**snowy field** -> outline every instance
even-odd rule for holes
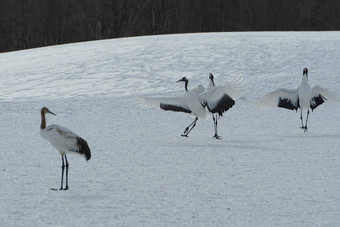
[[[276,108],[266,111],[257,110],[253,101],[265,94],[278,88],[296,88],[300,83],[304,66],[309,69],[309,82],[311,86],[319,85],[340,94],[340,32],[302,32],[264,33],[220,33],[173,35],[142,37],[88,42],[42,48],[0,54],[0,226],[177,226],[181,225],[224,226],[340,226],[340,103],[325,103],[310,114],[309,131],[305,134],[300,128],[299,112]],[[246,102],[240,101],[219,121],[219,133],[223,140],[213,140],[214,129],[212,120],[199,120],[187,139],[179,136],[193,119],[185,113],[166,112],[156,108],[143,109],[135,105],[136,94],[151,97],[170,97],[184,94],[184,84],[175,82],[185,76],[190,79],[189,88],[193,88],[200,84],[207,86],[209,72],[214,73],[216,85],[223,85],[239,74],[247,81]],[[40,123],[40,110],[44,105],[58,115],[47,115],[47,124],[59,124],[67,127],[86,139],[91,149],[92,157],[89,162],[77,155],[68,155],[70,170],[68,191],[52,191],[51,187],[60,187],[61,161],[59,153],[39,135]]]

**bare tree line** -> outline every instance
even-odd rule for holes
[[[0,52],[65,43],[120,37],[161,34],[196,32],[243,31],[281,31],[340,30],[340,0],[334,0],[195,0],[0,0]]]

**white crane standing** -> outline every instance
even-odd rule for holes
[[[299,109],[301,110],[300,117],[302,126],[301,127],[306,133],[308,129],[307,125],[310,109],[313,110],[326,101],[335,102],[339,102],[340,100],[335,93],[323,88],[319,86],[311,87],[308,83],[308,69],[304,67],[302,80],[300,86],[296,89],[285,89],[281,88],[267,94],[261,98],[256,102],[257,107],[261,109],[268,109],[271,107],[277,107],[284,108],[297,111]],[[305,124],[303,122],[302,111],[307,109],[307,114]]]
[[[61,186],[59,190],[68,190],[68,170],[69,166],[66,155],[68,153],[75,153],[79,154],[83,156],[88,160],[91,158],[91,154],[90,149],[86,141],[70,130],[65,127],[57,125],[50,125],[46,127],[46,119],[45,114],[49,113],[54,115],[56,115],[44,106],[41,110],[41,124],[40,133],[42,137],[50,142],[52,146],[56,148],[60,152],[62,159],[62,167]],[[63,188],[63,184],[64,170],[66,166],[66,184],[65,188]],[[65,159],[66,164],[65,166],[64,160]],[[53,188],[52,188],[52,190],[58,190]]]

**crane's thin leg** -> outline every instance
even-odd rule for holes
[[[301,112],[300,117],[302,125],[301,129],[305,129],[305,127],[303,123],[302,110],[301,108]]]
[[[63,190],[63,184],[64,170],[65,168],[64,159],[62,155],[62,172],[61,181],[61,185],[60,190]]]
[[[198,121],[198,117],[196,117],[194,121],[186,128],[184,132],[181,136],[188,137],[188,135],[190,132],[195,126],[196,124],[197,119]],[[192,126],[191,128],[189,127]]]
[[[214,124],[214,128],[215,134],[216,136],[216,130],[217,132],[216,125],[216,120],[214,115],[212,115]]]
[[[213,114],[214,127],[215,131],[215,136],[214,134],[213,138],[220,139],[222,138],[219,136],[218,137],[217,128],[218,120],[218,116],[215,117]]]
[[[65,154],[66,168],[66,188],[65,186],[64,190],[68,190],[69,186],[68,188],[68,173],[69,163],[68,163],[66,155]]]
[[[189,136],[188,135],[191,131],[196,125],[196,123],[198,119],[197,117],[195,120],[196,121],[194,121],[192,126],[189,131],[188,130],[185,136]]]
[[[183,133],[184,135],[181,136],[185,136],[189,130],[190,128],[190,126],[191,126],[195,123],[196,119],[190,124],[189,125],[189,126],[187,126]]]
[[[304,131],[305,132],[309,131],[308,130],[307,124],[309,116],[309,108],[308,108],[306,121]]]
[[[59,190],[64,190],[63,189],[63,179],[65,166],[63,156],[62,154],[62,169],[61,182],[61,186]],[[53,189],[51,190],[58,190],[58,189],[51,188]]]

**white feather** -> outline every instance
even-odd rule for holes
[[[340,102],[340,98],[336,93],[331,91],[327,89],[325,89],[319,86],[314,86],[312,90],[312,97],[318,97],[320,95],[326,98],[325,102],[326,101],[335,102]]]
[[[62,155],[67,153],[71,151],[77,152],[79,149],[79,145],[77,145],[77,139],[78,135],[73,132],[65,127],[57,125],[50,125],[44,129],[39,130],[42,137],[50,142],[52,146],[56,148]]]
[[[195,89],[191,90],[196,93],[201,94],[205,92],[205,90],[204,86],[200,84],[201,85],[198,85]]]
[[[277,107],[279,102],[280,98],[290,100],[292,104],[297,106],[298,104],[298,93],[297,89],[278,89],[278,90],[271,92],[267,94],[255,102],[256,106],[260,109],[261,109],[265,110],[273,107]]]
[[[202,101],[200,98],[199,94],[189,91],[186,96],[186,102],[193,114],[199,118],[204,119],[208,119],[210,115],[209,111],[203,106]]]
[[[190,110],[186,102],[186,100],[185,96],[178,97],[160,98],[154,98],[142,97],[140,96],[138,97],[136,102],[138,106],[145,107],[160,107],[160,105],[161,103],[171,105],[179,106],[184,108]]]
[[[208,105],[210,109],[214,109],[223,96],[226,95],[230,96],[233,100],[236,100],[241,98],[245,100],[243,92],[245,88],[245,83],[243,79],[243,77],[239,76],[235,78],[231,81],[231,82],[223,86],[208,86],[210,87],[207,92],[203,93],[200,97],[203,102],[208,104]],[[212,84],[210,81],[209,85]]]

